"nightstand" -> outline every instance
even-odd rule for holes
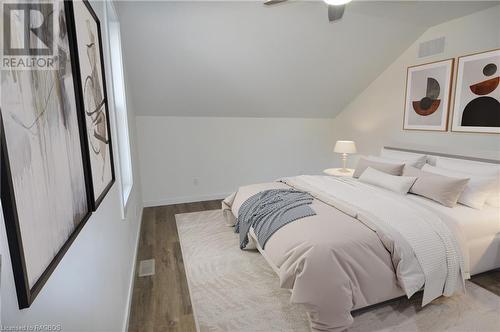
[[[348,172],[342,172],[340,168],[329,168],[331,169],[327,169],[323,170],[323,174],[324,173],[331,176],[342,177],[352,177],[354,173],[354,169],[348,169],[347,168]]]

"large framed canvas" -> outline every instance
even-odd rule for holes
[[[19,306],[23,308],[29,307],[48,279],[88,219],[91,214],[89,189],[91,184],[86,180],[85,160],[87,155],[83,141],[83,117],[79,111],[75,81],[75,60],[69,46],[67,3],[60,1],[53,1],[44,14],[53,18],[54,33],[49,29],[38,31],[37,37],[54,43],[53,51],[58,60],[57,69],[45,70],[3,70],[1,80],[2,92],[0,97],[1,113],[1,199]],[[10,37],[21,41],[24,36],[23,21],[11,25]],[[23,10],[30,11],[29,5],[23,4]]]
[[[417,130],[446,131],[448,124],[448,115],[450,100],[454,59],[440,61],[411,67],[407,68],[407,75],[404,120],[403,129],[408,130]]]
[[[110,122],[106,89],[102,41],[99,20],[88,1],[74,1],[70,6],[73,13],[74,38],[75,42],[73,46],[79,63],[78,72],[79,87],[81,92],[84,112],[85,116],[86,136],[91,174],[93,210],[96,210],[113,184],[115,179],[110,128]]]
[[[452,131],[463,132],[490,133],[500,133],[500,49],[461,57],[458,60],[457,79],[452,124]]]

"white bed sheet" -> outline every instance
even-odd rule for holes
[[[482,210],[473,209],[464,205],[459,204],[453,208],[446,207],[426,198],[417,195],[409,194],[407,197],[412,200],[419,203],[456,222],[461,230],[464,237],[466,245],[469,250],[469,262],[470,274],[473,275],[498,268],[500,268],[500,208],[486,205]]]
[[[453,208],[446,207],[426,198],[413,194],[409,194],[407,197],[434,210],[438,213],[446,216],[457,222],[462,230],[467,241],[470,241],[487,236],[495,235],[500,233],[500,208],[486,205],[483,209],[479,210],[475,209],[459,204]]]

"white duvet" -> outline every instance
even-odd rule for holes
[[[384,245],[390,252],[399,284],[408,297],[424,287],[422,306],[442,295],[450,296],[457,291],[465,291],[464,280],[468,277],[466,251],[461,245],[460,236],[449,224],[435,213],[403,195],[398,194],[368,185],[351,178],[338,178],[323,176],[300,176],[291,178],[285,178],[281,181],[293,187],[310,193],[318,199],[338,209],[363,223],[377,233]]]

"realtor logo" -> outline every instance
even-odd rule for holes
[[[3,51],[1,64],[3,69],[54,69],[55,60],[54,53],[54,19],[53,4],[45,2],[32,2],[28,3],[3,3]]]

